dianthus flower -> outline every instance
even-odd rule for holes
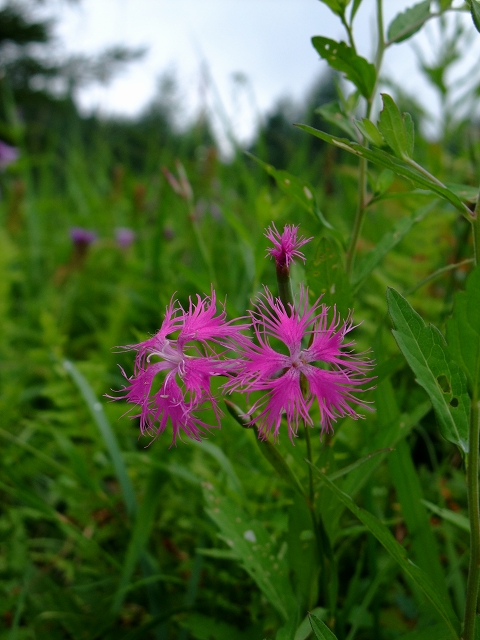
[[[354,342],[343,343],[345,337],[354,327],[350,316],[342,325],[335,309],[330,324],[328,320],[328,308],[318,300],[311,308],[308,304],[308,289],[301,288],[298,305],[288,305],[288,311],[279,298],[274,298],[266,287],[265,294],[258,299],[255,310],[249,312],[256,342],[244,338],[239,344],[239,355],[237,376],[226,383],[225,388],[249,393],[263,390],[265,394],[248,410],[250,416],[259,411],[258,415],[250,420],[250,424],[258,424],[260,436],[266,439],[272,431],[275,439],[279,433],[282,418],[285,414],[290,439],[297,435],[299,421],[313,427],[310,411],[316,400],[320,414],[321,432],[330,431],[334,420],[346,416],[356,419],[361,417],[349,404],[367,405],[353,395],[353,391],[361,391],[360,386],[372,379],[364,376],[373,365],[371,361],[353,353],[350,348]],[[270,344],[273,338],[275,347]],[[281,352],[283,343],[285,353]]]
[[[199,441],[205,429],[217,427],[221,413],[210,389],[211,377],[230,375],[235,360],[225,358],[231,338],[239,339],[239,331],[246,326],[233,326],[227,321],[224,309],[217,315],[215,292],[203,299],[198,295],[196,305],[190,298],[188,310],[184,310],[178,302],[172,299],[167,308],[165,317],[160,329],[153,337],[139,344],[122,347],[137,350],[134,375],[129,379],[122,368],[122,373],[129,383],[124,389],[124,395],[110,399],[122,399],[139,406],[140,412],[132,417],[140,417],[140,429],[142,434],[148,433],[156,438],[165,431],[169,419],[173,430],[172,444],[176,444],[177,437],[182,434]],[[215,414],[217,425],[208,425],[195,414],[196,410],[203,409],[207,402]],[[219,354],[214,346],[222,348]]]
[[[305,244],[314,238],[306,238],[301,236],[297,238],[298,226],[292,225],[285,225],[283,233],[281,235],[276,228],[273,222],[272,226],[267,229],[265,236],[272,242],[273,246],[267,250],[267,254],[274,258],[276,263],[277,268],[289,267],[295,258],[301,258],[305,263],[305,256],[298,249]]]

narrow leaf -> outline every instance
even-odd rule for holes
[[[103,409],[102,405],[95,396],[94,392],[85,377],[71,361],[65,360],[63,363],[63,367],[72,378],[80,391],[99,430],[111,459],[121,488],[127,510],[130,516],[134,515],[137,506],[133,487],[130,481],[118,442],[114,432],[109,423]]]
[[[399,43],[409,38],[421,29],[424,24],[430,17],[430,0],[426,0],[408,8],[403,12],[398,14],[389,25],[387,32],[387,36],[389,43]]]
[[[320,36],[314,36],[312,39],[312,44],[322,58],[326,60],[333,69],[344,73],[347,78],[355,85],[363,96],[367,99],[371,98],[376,82],[376,73],[375,66],[362,57],[357,55],[353,48],[348,45],[344,42],[339,42]]]
[[[443,519],[455,525],[455,526],[468,533],[470,533],[470,524],[469,519],[465,516],[449,509],[443,508],[436,505],[426,500],[422,500],[423,504],[434,513]]]
[[[320,478],[335,495],[368,529],[398,564],[402,570],[416,585],[433,606],[440,617],[448,627],[452,638],[458,639],[459,621],[448,600],[440,596],[436,587],[427,574],[409,560],[404,549],[397,541],[385,525],[372,514],[357,506],[350,497],[342,491],[324,474],[316,467],[312,465]]]
[[[417,381],[428,393],[438,419],[441,432],[444,438],[460,447],[464,452],[468,453],[468,431],[470,408],[470,399],[468,395],[465,375],[458,365],[452,360],[444,339],[436,327],[431,325],[427,327],[421,318],[401,295],[390,287],[387,291],[388,308],[395,327],[393,334],[399,347],[416,376]]]
[[[397,174],[411,181],[413,185],[431,191],[454,205],[464,216],[467,211],[460,198],[454,193],[445,187],[431,180],[410,166],[406,165],[402,160],[380,149],[370,149],[347,139],[335,137],[307,125],[297,124],[299,128],[348,152],[391,170]]]
[[[317,640],[337,640],[337,636],[329,629],[321,619],[309,613],[310,624]]]
[[[393,99],[387,94],[382,94],[383,106],[378,123],[378,127],[385,140],[397,156],[404,159],[412,157],[414,145],[414,137],[413,122],[410,115],[406,113],[401,114]]]

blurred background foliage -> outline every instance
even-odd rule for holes
[[[117,47],[93,59],[58,59],[54,52],[53,23],[35,19],[32,5],[11,3],[0,10],[0,139],[19,150],[19,158],[0,171],[0,433],[2,457],[0,476],[0,639],[183,638],[274,638],[280,617],[258,584],[241,566],[205,510],[202,486],[212,487],[244,512],[246,521],[261,522],[277,550],[284,555],[289,518],[296,517],[294,496],[281,478],[274,477],[256,444],[254,432],[241,429],[228,414],[205,444],[183,443],[170,450],[168,434],[153,444],[139,436],[138,420],[122,417],[127,407],[101,398],[124,384],[117,363],[132,373],[132,354],[117,353],[114,346],[135,343],[156,332],[173,293],[186,305],[189,296],[209,293],[213,285],[231,317],[243,315],[263,283],[275,288],[274,266],[266,257],[265,227],[299,223],[302,235],[316,237],[305,249],[308,266],[296,265],[295,279],[319,288],[319,241],[339,249],[347,242],[356,206],[357,165],[347,154],[297,130],[291,123],[302,122],[342,135],[328,111],[338,95],[339,78],[322,76],[301,103],[283,101],[263,119],[248,152],[312,186],[319,212],[312,216],[233,140],[235,151],[226,158],[217,145],[206,112],[187,124],[178,122],[179,105],[174,76],[162,77],[156,99],[135,119],[80,114],[74,100],[75,88],[83,83],[105,81],[127,64],[134,64],[143,52]],[[439,437],[432,409],[396,350],[386,312],[385,289],[388,284],[409,295],[409,301],[424,318],[442,328],[470,266],[447,271],[415,290],[434,270],[472,256],[468,225],[456,212],[425,194],[412,193],[407,183],[372,167],[368,173],[371,191],[379,196],[369,211],[362,233],[359,262],[397,223],[427,207],[408,233],[358,288],[350,290],[347,307],[355,309],[357,349],[373,348],[386,385],[369,394],[381,407],[358,424],[347,419],[337,425],[333,439],[313,437],[319,459],[333,471],[382,446],[383,425],[401,415],[408,426],[407,451],[394,465],[384,457],[358,485],[359,501],[392,527],[397,539],[410,548],[412,532],[406,524],[401,461],[406,459],[415,471],[415,491],[462,516],[466,508],[462,461],[454,448]],[[326,491],[318,496],[340,569],[338,638],[402,638],[429,616],[371,536],[339,507]],[[444,78],[456,54],[453,39],[467,37],[458,30],[452,37],[451,54],[423,68],[442,97],[444,125],[437,139],[426,139],[421,132],[427,115],[401,87],[390,87],[400,107],[410,112],[416,124],[416,158],[441,180],[475,186],[480,157],[479,122],[468,113],[458,118]],[[461,527],[430,514],[443,568],[458,611],[462,614],[468,535]],[[294,447],[283,437],[279,446],[287,459],[301,468],[305,444],[301,436]],[[93,242],[72,242],[71,228],[85,228],[97,234]],[[305,593],[307,606],[316,607],[318,594]],[[467,97],[477,107],[479,90],[474,86]]]

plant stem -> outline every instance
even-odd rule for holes
[[[361,158],[359,164],[358,191],[358,203],[352,233],[346,255],[346,271],[349,275],[353,267],[354,259],[358,240],[363,223],[368,198],[367,195],[367,168],[368,164],[366,158]],[[383,9],[382,0],[377,0],[377,25],[378,37],[377,50],[375,58],[375,65],[377,77],[377,81],[370,97],[367,102],[366,118],[370,120],[373,104],[373,99],[378,81],[378,77],[382,62],[385,48],[383,17]],[[363,144],[368,147],[368,142],[363,138]]]
[[[480,189],[479,192],[476,204],[473,214],[470,218],[472,225],[473,236],[474,242],[474,253],[475,265],[480,264]]]
[[[475,640],[475,624],[478,596],[478,588],[480,573],[480,539],[479,484],[478,478],[479,468],[479,404],[476,387],[473,394],[470,419],[469,450],[467,462],[467,486],[470,527],[470,558],[467,585],[464,626],[462,640]]]

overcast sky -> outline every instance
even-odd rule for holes
[[[180,85],[186,117],[196,111],[205,100],[215,115],[217,131],[221,133],[222,126],[219,118],[220,102],[238,138],[245,139],[252,131],[259,113],[264,113],[283,95],[299,100],[319,75],[326,70],[326,63],[320,60],[310,42],[311,36],[322,35],[336,39],[345,39],[344,30],[338,18],[320,0],[81,0],[77,4],[65,2],[47,3],[47,10],[53,10],[57,20],[56,33],[68,52],[97,53],[107,46],[121,43],[132,47],[147,46],[147,54],[141,62],[132,63],[128,70],[106,87],[89,88],[78,95],[82,108],[107,113],[137,114],[155,94],[158,76],[167,71],[175,72]],[[426,87],[417,70],[416,60],[410,41],[390,48],[385,59],[384,72],[390,72],[410,92],[434,107],[435,97]],[[371,59],[373,46],[375,0],[363,0],[355,21],[355,31],[359,53]],[[397,13],[414,4],[411,0],[384,0],[384,7],[386,27]],[[436,31],[432,25],[412,39],[426,51]],[[474,42],[470,58],[480,61],[480,35]],[[207,67],[214,86],[206,89],[203,68]],[[247,83],[238,82],[239,77],[247,78]],[[470,20],[468,14],[463,14],[466,23]]]

